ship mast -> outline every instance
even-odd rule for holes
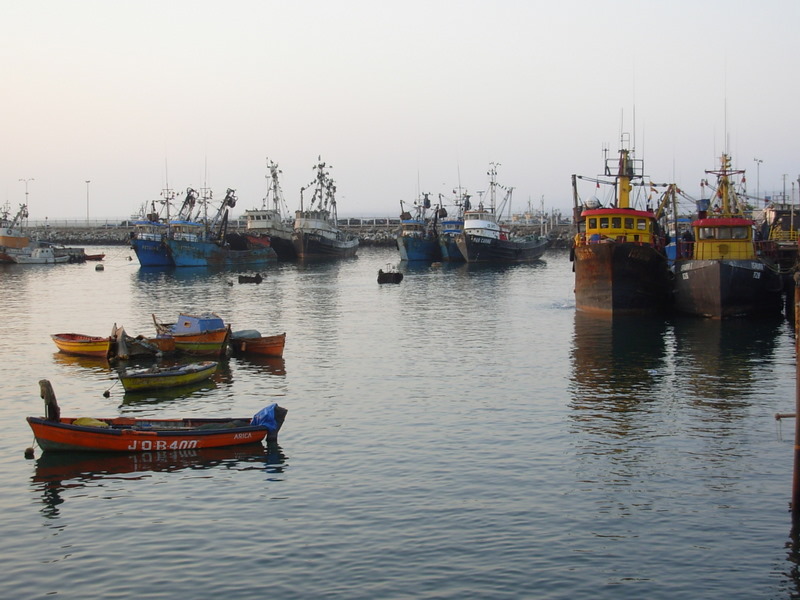
[[[722,216],[743,216],[743,211],[730,180],[730,175],[743,174],[745,170],[731,170],[731,158],[727,153],[723,153],[721,160],[721,168],[718,170],[707,170],[706,173],[717,176],[717,196],[721,204],[720,208]]]
[[[263,203],[263,207],[267,208],[270,195],[272,196],[272,201],[273,209],[277,215],[283,215],[281,203],[285,204],[279,182],[279,175],[283,172],[278,168],[278,164],[271,160],[267,159],[267,165],[270,173],[267,177],[270,179],[270,183],[267,188],[267,193]]]
[[[621,148],[620,152],[617,188],[617,208],[630,208],[630,194],[632,190],[631,180],[632,176],[632,166],[629,162],[629,151]]]

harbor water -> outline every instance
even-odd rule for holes
[[[93,263],[51,266],[0,265],[2,332],[1,475],[0,598],[59,598],[502,599],[736,599],[800,597],[798,540],[792,538],[790,515],[794,421],[776,422],[774,413],[795,411],[794,335],[786,320],[600,319],[576,313],[568,252],[550,250],[540,262],[510,266],[401,264],[402,284],[377,285],[377,271],[400,262],[396,249],[362,247],[357,258],[337,262],[275,263],[262,271],[262,284],[239,284],[235,272],[194,269],[141,270],[130,249],[106,246],[103,271]],[[159,394],[126,395],[107,362],[59,355],[49,335],[62,332],[108,335],[116,322],[131,335],[153,335],[153,316],[168,322],[182,312],[216,312],[236,329],[258,329],[264,335],[288,333],[283,360],[229,358],[210,382]],[[128,456],[22,455],[34,440],[24,417],[44,413],[37,382],[50,379],[64,416],[250,416],[273,401],[290,410],[275,448],[160,452]]]

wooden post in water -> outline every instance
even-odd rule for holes
[[[800,347],[800,276],[800,272],[796,272],[794,276],[795,285],[794,290],[794,322],[795,344],[796,366],[796,396],[794,450],[793,479],[791,508],[792,518],[792,530],[797,531],[800,524],[800,369],[798,369],[798,358]]]

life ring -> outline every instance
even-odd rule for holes
[[[8,235],[11,235],[13,233],[11,229],[8,229],[7,232]]]

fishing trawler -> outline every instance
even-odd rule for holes
[[[491,163],[489,173],[490,179],[488,207],[480,201],[477,209],[464,210],[464,227],[462,233],[456,236],[456,243],[465,261],[471,263],[521,262],[538,260],[548,248],[549,240],[536,234],[514,237],[507,226],[500,223],[499,216],[510,199],[513,187],[506,188],[506,195],[498,208],[496,204],[496,190],[499,186],[496,180],[498,163]]]
[[[442,197],[440,194],[440,216],[438,242],[442,261],[449,262],[464,262],[464,258],[457,244],[457,237],[463,232],[464,226],[464,211],[470,209],[470,195],[463,191],[457,197],[455,204],[456,214],[450,217],[442,203]]]
[[[171,235],[164,241],[175,267],[255,267],[262,266],[277,258],[275,251],[269,246],[248,244],[247,239],[240,234],[227,232],[229,209],[235,206],[237,200],[234,190],[229,188],[214,217],[210,220],[178,220],[170,221]],[[190,210],[181,214],[192,214]],[[187,199],[191,196],[187,192]]]
[[[616,169],[613,158],[605,158],[605,179],[590,178],[576,175],[572,176],[574,207],[578,229],[570,254],[575,275],[575,290],[576,308],[581,311],[609,315],[644,314],[668,310],[671,302],[671,274],[664,250],[666,239],[659,221],[664,210],[660,208],[654,213],[647,204],[643,210],[632,208],[631,195],[634,180],[643,179],[643,160],[633,158],[628,135],[623,134]],[[592,181],[598,187],[605,184],[615,191],[610,206],[604,206],[595,196],[581,206],[577,189],[576,179]]]
[[[734,176],[743,175],[745,171],[732,169],[730,156],[723,152],[720,169],[705,171],[718,179],[714,199],[698,201],[698,218],[691,223],[692,237],[680,242],[678,256],[675,262],[675,308],[682,313],[719,319],[729,317],[780,313],[782,306],[782,282],[776,259],[775,242],[755,240],[755,222],[744,215],[744,205],[735,189]]]
[[[148,213],[146,203],[141,207],[141,212],[132,222],[134,229],[131,235],[130,244],[142,267],[169,267],[174,265],[165,241],[169,234],[169,215],[170,203],[174,196],[174,192],[168,188],[161,192],[162,198],[161,202],[166,212],[166,218],[161,218],[156,208],[155,201],[150,202],[151,206]]]
[[[0,263],[15,263],[14,257],[21,255],[30,255],[34,246],[26,233],[22,231],[20,223],[24,220],[28,218],[27,204],[21,204],[17,213],[12,219],[10,216],[10,209],[7,202],[0,213]]]
[[[355,256],[360,242],[356,236],[351,235],[339,228],[335,196],[336,186],[326,170],[327,165],[318,156],[318,161],[314,168],[316,172],[316,179],[301,190],[300,210],[296,211],[293,235],[293,244],[298,258],[342,258]],[[313,194],[307,210],[304,206],[303,192],[313,185]]]
[[[797,268],[800,248],[798,244],[798,230],[800,230],[800,213],[793,203],[772,201],[763,209],[763,221],[761,227],[757,233],[762,239],[774,241],[777,252],[777,262],[785,279],[791,279],[788,275]],[[792,284],[789,280],[787,283]]]
[[[261,209],[245,210],[244,214],[246,219],[246,237],[251,244],[270,245],[280,259],[291,259],[297,257],[292,240],[293,230],[292,222],[283,217],[286,205],[279,182],[280,171],[277,163],[268,160],[269,176],[270,182]]]
[[[403,210],[403,204],[401,200],[401,227],[396,240],[401,259],[407,261],[440,261],[441,255],[438,240],[438,231],[437,227],[440,207],[433,210],[433,217],[428,216],[427,211],[432,208],[428,193],[424,193],[422,201],[414,203],[414,214]]]

